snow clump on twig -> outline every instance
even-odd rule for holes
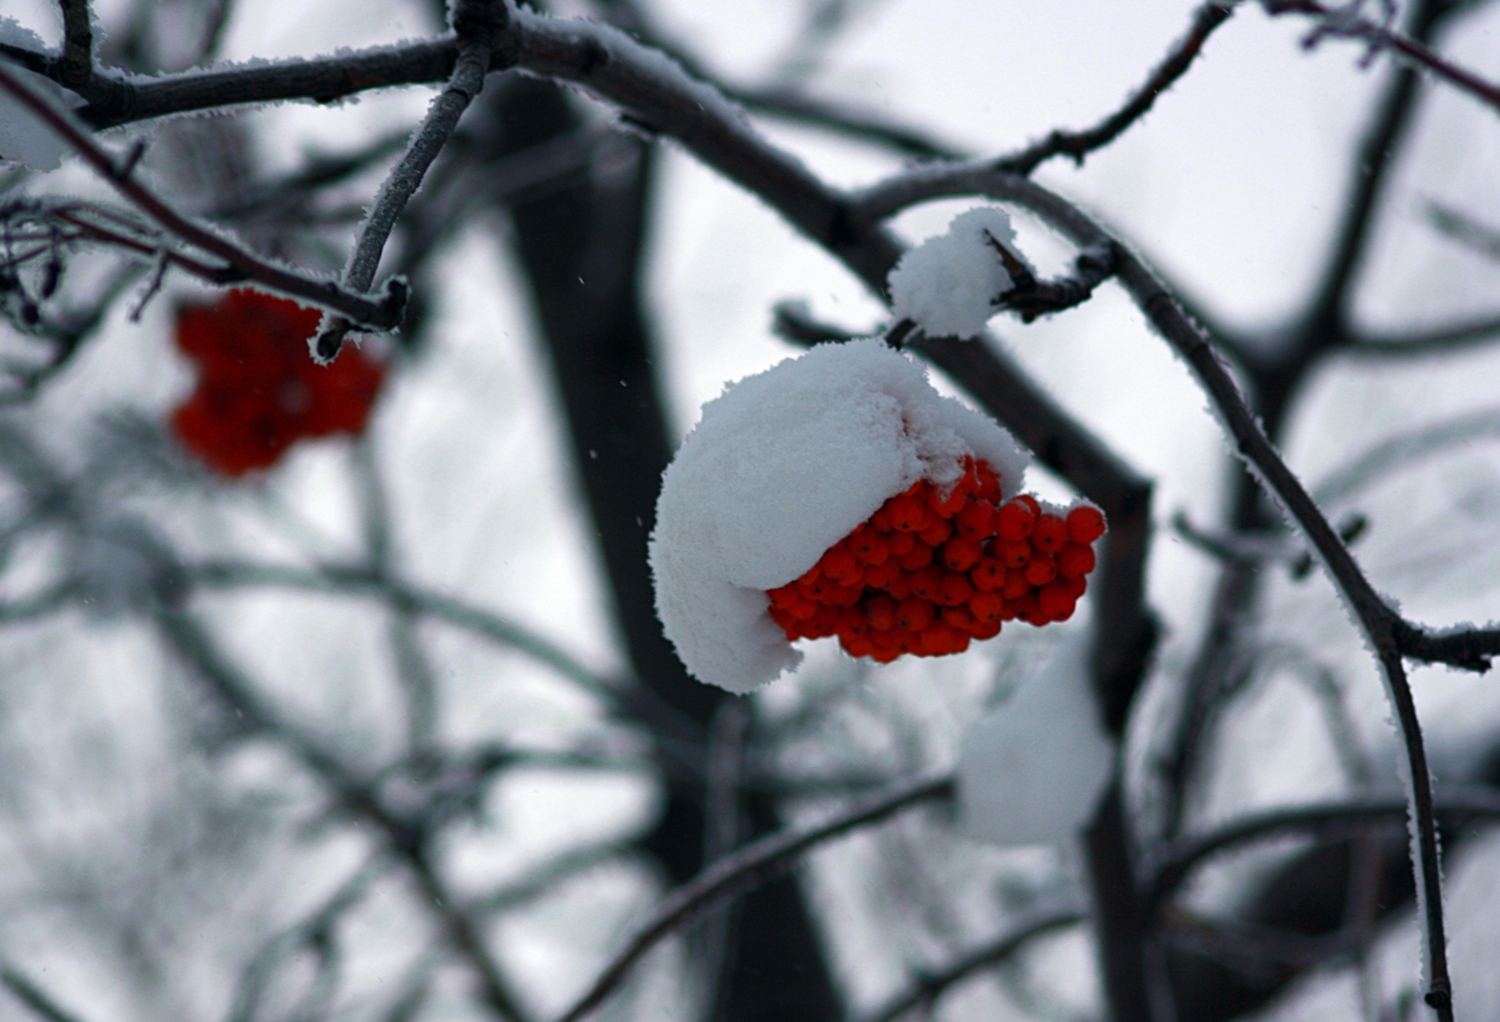
[[[887,277],[895,320],[909,319],[928,336],[968,339],[981,335],[988,321],[999,311],[996,300],[1015,286],[993,243],[1001,244],[1014,255],[1015,232],[1007,212],[992,206],[970,210],[953,218],[946,234],[932,237],[905,254]]]

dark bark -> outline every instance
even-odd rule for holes
[[[568,424],[574,464],[591,515],[621,635],[637,678],[665,703],[704,727],[725,695],[688,677],[656,620],[646,551],[660,479],[672,453],[653,361],[653,346],[640,304],[639,279],[650,181],[651,149],[642,142],[634,167],[618,168],[512,205],[514,242],[529,279],[558,392]],[[823,1022],[838,1013],[838,999],[809,914],[793,879],[781,879],[748,896],[738,914],[729,947],[741,949],[726,967],[725,1019]],[[490,105],[500,157],[577,129],[578,122],[562,90],[553,84],[517,77],[496,90]],[[668,783],[665,811],[643,843],[673,883],[685,882],[703,866],[704,815],[702,782],[675,780]],[[775,806],[762,797],[746,805],[754,836],[777,829]]]

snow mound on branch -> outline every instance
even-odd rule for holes
[[[1027,460],[1012,437],[987,417],[933,390],[922,367],[876,338],[822,346],[731,385],[708,405],[665,473],[650,548],[658,616],[688,671],[697,679],[743,694],[796,665],[802,659],[768,615],[765,591],[790,583],[811,568],[828,548],[870,517],[886,501],[923,477],[940,486],[955,483],[962,475],[961,459],[967,455],[988,461],[999,472],[1006,499],[1019,492]]]
[[[1015,233],[1008,214],[996,207],[980,207],[955,216],[945,234],[930,238],[904,255],[887,277],[896,320],[911,319],[927,336],[969,339],[981,335],[988,320],[996,314],[995,299],[1013,287],[1013,281],[985,232],[1014,253]]]
[[[960,828],[968,837],[1004,847],[1051,844],[1070,840],[1091,817],[1110,775],[1115,745],[1102,729],[1090,682],[1084,645],[1072,641],[1006,703],[975,725],[962,742],[957,771]]]

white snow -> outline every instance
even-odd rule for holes
[[[951,336],[969,340],[981,334],[988,320],[998,312],[994,300],[1013,287],[1013,282],[986,233],[1015,254],[1015,232],[1007,213],[996,206],[972,209],[953,218],[945,235],[933,236],[903,256],[887,278],[896,319],[912,319],[927,336]]]
[[[18,162],[35,170],[46,171],[56,169],[68,148],[65,142],[44,122],[6,90],[0,88],[0,161]],[[52,102],[57,110],[74,109],[86,102],[77,94],[7,60],[3,62],[4,69],[35,94]],[[41,52],[46,50],[40,37],[11,18],[0,17],[0,42]]]
[[[1018,493],[1028,459],[1013,439],[991,419],[932,389],[924,368],[877,338],[823,345],[732,385],[709,404],[665,472],[650,549],[658,615],[685,666],[695,678],[743,694],[796,665],[802,658],[768,616],[765,592],[805,574],[829,547],[871,516],[885,501],[924,477],[940,485],[958,480],[965,454],[988,461],[1000,475],[1006,499]]]
[[[963,740],[957,769],[960,827],[965,836],[1004,847],[1059,843],[1072,839],[1091,816],[1110,775],[1115,746],[1101,726],[1090,684],[1085,646],[1080,642],[1070,642],[1005,704],[977,724]]]

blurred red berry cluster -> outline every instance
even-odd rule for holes
[[[318,327],[323,313],[288,300],[248,290],[233,290],[211,305],[184,305],[177,313],[176,343],[198,366],[198,383],[194,392],[172,417],[172,429],[182,444],[219,473],[232,476],[273,465],[296,440],[342,432],[356,435],[363,430],[384,374],[384,367],[350,344],[331,365],[320,366],[311,359],[306,343]]]
[[[1018,619],[1037,626],[1070,618],[1097,562],[1092,545],[1107,530],[1100,510],[1083,504],[1062,515],[1024,494],[1002,505],[1000,479],[988,463],[967,458],[964,476],[947,492],[924,479],[886,502],[870,519],[826,551],[817,564],[796,581],[768,592],[771,616],[791,640],[837,635],[848,654],[888,663],[903,654],[937,656],[965,651],[972,639],[987,639],[999,634],[1003,621]]]

